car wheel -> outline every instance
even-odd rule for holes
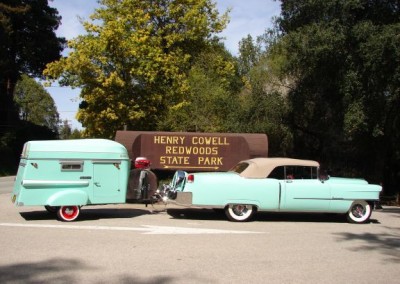
[[[80,207],[78,206],[61,206],[58,211],[57,214],[58,218],[62,221],[68,222],[73,221],[77,219],[80,213]]]
[[[352,223],[364,223],[368,221],[372,213],[372,209],[370,204],[369,204],[365,201],[354,201],[350,208],[350,209],[347,214],[347,220]]]
[[[237,222],[246,221],[250,220],[255,210],[252,205],[238,204],[229,204],[225,209],[225,213],[229,220]]]
[[[60,209],[59,208],[58,206],[51,206],[48,205],[44,206],[46,210],[50,213],[55,214],[53,213],[58,213],[56,212]]]

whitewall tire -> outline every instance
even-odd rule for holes
[[[229,204],[225,209],[225,213],[229,220],[231,221],[238,222],[242,222],[250,220],[254,213],[256,211],[254,206],[253,205],[243,204]]]
[[[347,220],[351,223],[364,223],[368,221],[372,213],[372,208],[370,204],[365,201],[361,200],[362,201],[354,201],[351,206],[348,212],[347,213]]]
[[[80,213],[80,207],[78,206],[61,206],[57,212],[57,215],[60,220],[65,222],[69,222],[73,221],[77,219]]]

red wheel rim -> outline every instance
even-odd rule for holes
[[[78,206],[64,206],[59,210],[61,210],[61,214],[63,219],[68,220],[73,220],[77,217],[79,213],[79,209]]]

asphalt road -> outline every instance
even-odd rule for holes
[[[54,216],[40,207],[13,207],[10,197],[12,179],[0,178],[0,283],[352,283],[400,283],[400,207],[386,207],[381,211],[373,211],[371,223],[361,225],[347,224],[342,217],[322,214],[283,214],[259,213],[254,221],[246,223],[228,222],[224,215],[208,210],[186,210],[172,209],[156,211],[139,204],[135,205],[128,204],[84,207],[78,221],[70,223],[58,222]]]

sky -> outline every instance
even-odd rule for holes
[[[217,8],[222,15],[229,7],[232,11],[229,13],[230,21],[226,29],[219,35],[224,38],[224,43],[227,49],[234,55],[238,55],[238,42],[249,34],[255,39],[258,36],[263,34],[266,29],[272,27],[272,20],[274,16],[278,16],[280,12],[280,1],[270,0],[214,0],[217,4]],[[85,32],[80,20],[81,19],[87,20],[89,17],[99,5],[96,0],[54,0],[49,2],[49,5],[56,8],[62,18],[61,24],[56,32],[58,37],[64,37],[68,40],[72,39]],[[75,118],[78,109],[80,89],[73,89],[66,87],[59,87],[54,82],[53,86],[46,88],[55,101],[61,120],[67,120],[72,128],[82,129],[82,125]]]

